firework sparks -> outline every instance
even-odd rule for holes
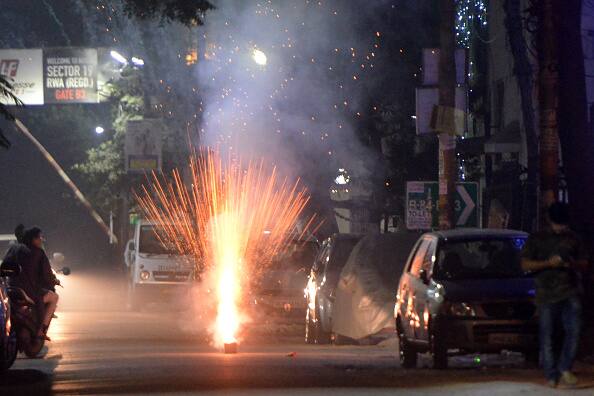
[[[191,155],[189,163],[190,182],[185,184],[179,170],[175,170],[170,180],[153,173],[149,184],[135,197],[148,220],[160,225],[157,235],[163,244],[175,247],[182,255],[192,255],[195,259],[197,275],[211,270],[216,279],[217,315],[213,340],[217,347],[236,342],[241,324],[241,310],[243,297],[250,284],[257,280],[275,255],[296,235],[296,224],[310,198],[299,182],[291,183],[286,179],[279,178],[275,168],[267,168],[263,162],[222,161],[218,153],[202,150]],[[305,231],[315,219],[311,218],[301,232]]]

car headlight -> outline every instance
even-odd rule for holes
[[[463,303],[451,303],[449,306],[448,313],[453,316],[464,317],[477,317],[476,313],[474,309],[470,304],[462,302]]]
[[[150,277],[150,272],[146,271],[141,271],[140,274],[140,279],[144,281],[148,280]]]

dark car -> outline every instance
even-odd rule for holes
[[[335,299],[335,291],[340,274],[351,252],[362,236],[357,234],[335,234],[324,241],[320,250],[313,263],[305,291],[307,306],[305,318],[306,318],[305,340],[309,343],[329,343],[331,335],[331,315],[332,305]]]
[[[456,350],[460,353],[482,353],[515,350],[526,353],[529,360],[538,357],[536,311],[534,303],[534,282],[521,269],[520,252],[528,236],[522,231],[477,229],[460,229],[423,234],[413,249],[399,283],[395,311],[396,327],[399,338],[401,364],[405,367],[416,367],[417,352],[431,352],[435,368],[447,368],[448,350]]]
[[[306,303],[304,297],[304,292],[308,279],[309,270],[319,250],[319,243],[317,239],[311,237],[304,239],[292,239],[285,248],[274,257],[271,264],[255,289],[254,299],[257,303],[258,310],[265,315],[276,315],[289,316],[295,319],[302,318],[306,310]]]

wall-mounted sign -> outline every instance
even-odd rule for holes
[[[51,48],[43,50],[44,93],[45,103],[98,103],[97,92],[97,50],[85,48]]]
[[[134,120],[128,121],[127,126],[125,140],[125,148],[126,168],[127,172],[143,172],[161,169],[162,140],[164,125],[160,119],[144,119],[142,120]]]
[[[438,211],[439,189],[439,182],[409,181],[406,186],[407,190],[406,197],[406,225],[409,230],[428,230],[438,227]],[[478,183],[472,182],[458,182],[456,185],[456,192],[454,198],[454,213],[456,221],[456,227],[479,227],[479,188]]]
[[[42,49],[4,49],[0,51],[0,74],[6,77],[13,86],[15,95],[27,105],[42,105],[44,102],[43,81],[42,64]],[[0,97],[0,101],[5,104],[15,104],[6,98]]]

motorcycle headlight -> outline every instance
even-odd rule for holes
[[[451,303],[449,306],[448,313],[453,316],[464,317],[475,317],[477,316],[475,311],[471,304],[466,303],[462,302],[463,303]]]
[[[144,281],[148,280],[150,277],[150,272],[146,271],[141,271],[140,274],[140,279]]]

